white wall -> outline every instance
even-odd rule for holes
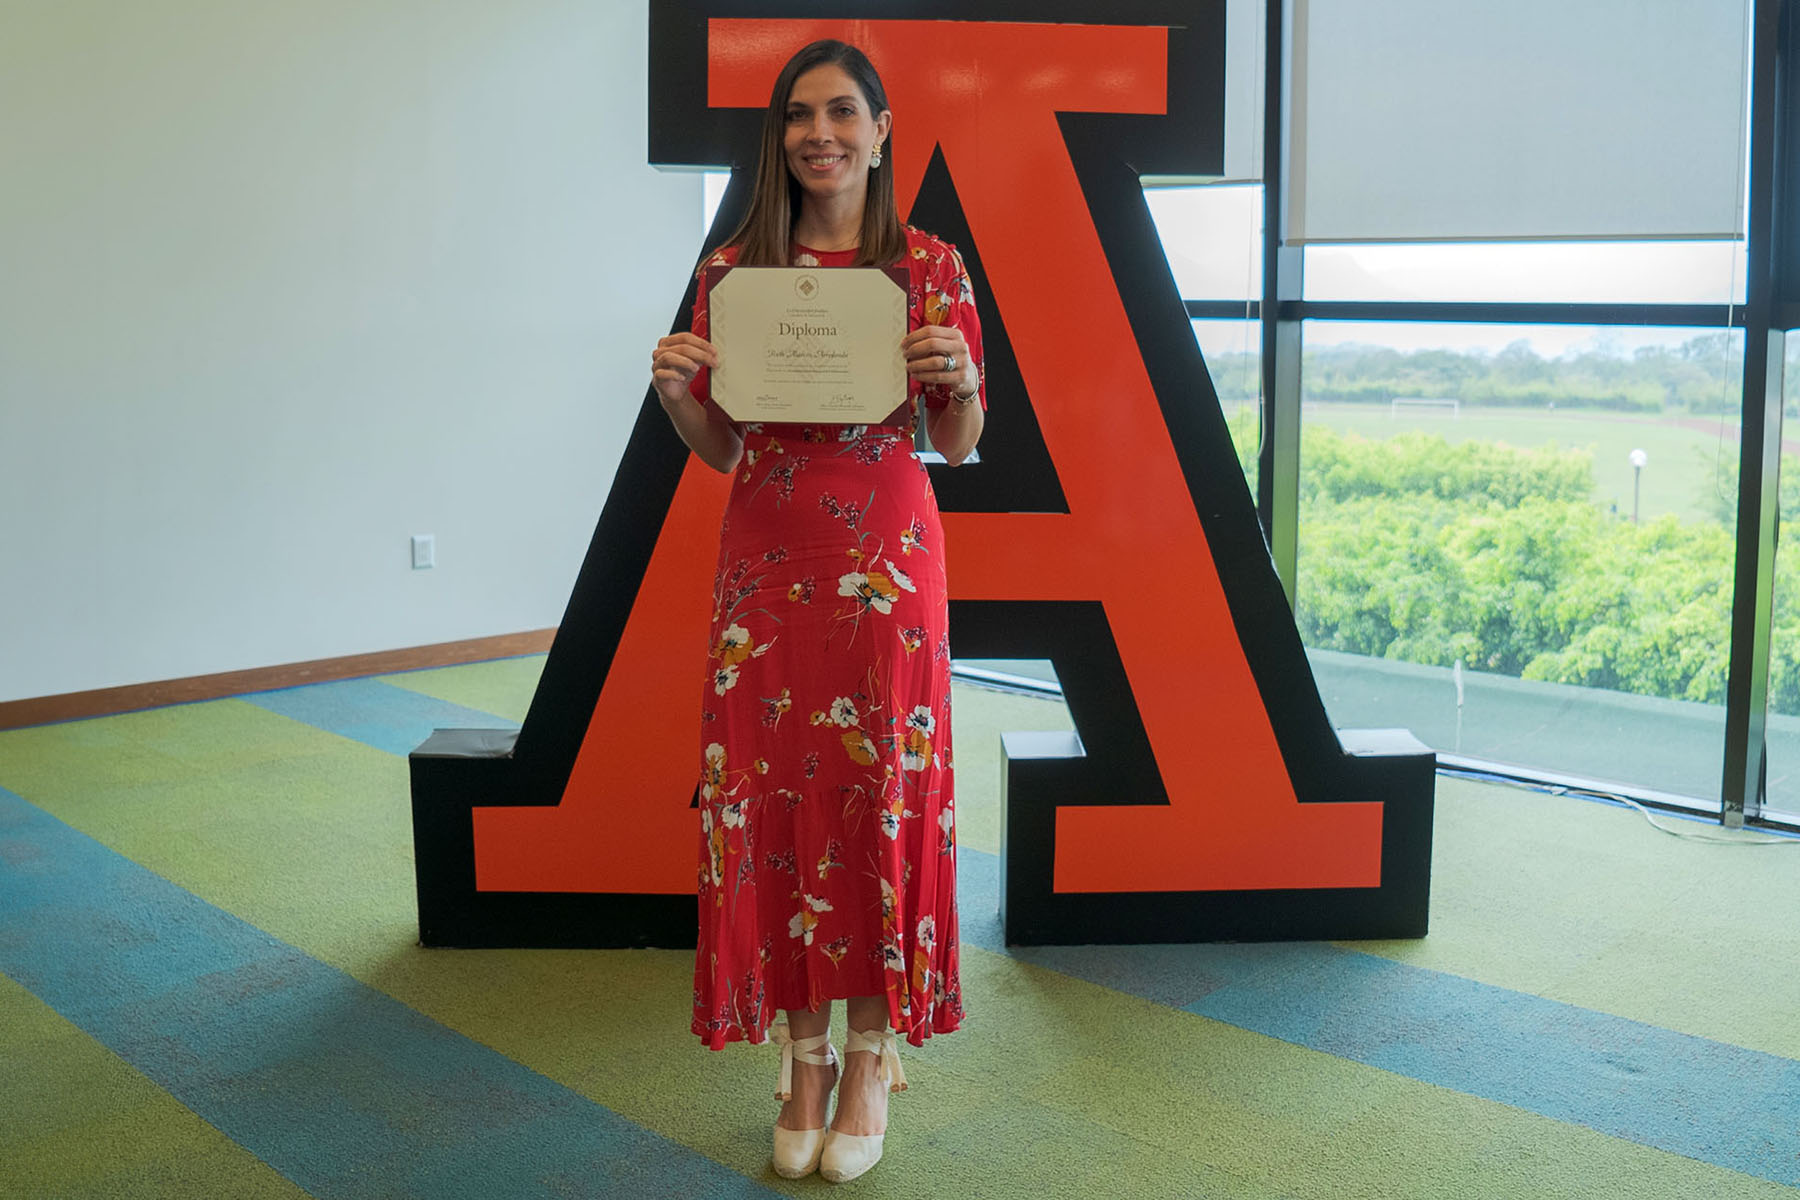
[[[699,243],[700,179],[646,167],[645,6],[577,0],[5,0],[0,22],[0,701],[535,629],[557,624],[647,381],[648,352],[675,312]],[[411,534],[435,534],[439,566],[410,569]]]

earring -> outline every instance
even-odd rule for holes
[[[883,160],[882,151],[879,143],[872,150],[870,161],[870,170],[878,169],[881,165]]]

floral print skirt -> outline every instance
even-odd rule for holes
[[[715,1050],[730,1041],[762,1042],[779,1009],[816,1008],[830,999],[885,994],[892,1026],[914,1044],[960,1025],[946,583],[941,527],[928,476],[903,427],[750,426],[724,519],[716,580],[701,734],[699,917],[692,1030]]]

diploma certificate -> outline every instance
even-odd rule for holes
[[[730,267],[708,269],[710,336],[721,361],[711,376],[711,398],[733,420],[751,422],[880,424],[906,404],[909,384],[899,343],[907,331],[907,283],[904,268]]]

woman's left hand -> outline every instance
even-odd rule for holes
[[[908,375],[922,382],[946,387],[953,395],[970,396],[979,388],[979,378],[975,365],[971,360],[967,343],[961,331],[954,327],[927,325],[910,331],[902,340],[901,347]]]

